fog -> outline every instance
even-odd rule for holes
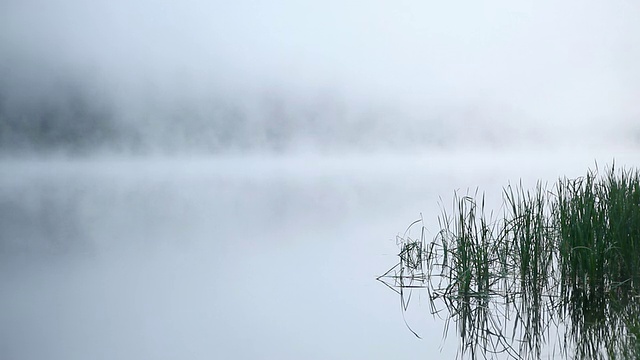
[[[25,153],[53,148],[69,153],[103,151],[122,153],[208,153],[258,151],[368,151],[379,148],[483,147],[597,145],[615,143],[636,144],[639,88],[638,6],[631,2],[570,1],[404,2],[351,2],[237,1],[231,2],[61,1],[7,1],[2,2],[0,20],[0,92],[4,150]]]
[[[407,1],[209,1],[153,2],[149,1],[7,0],[0,2],[0,359],[381,359],[454,358],[456,351],[455,328],[443,341],[444,323],[429,316],[426,301],[403,316],[397,296],[374,279],[396,263],[396,236],[420,216],[433,236],[441,208],[449,206],[454,192],[487,191],[487,204],[498,204],[503,186],[520,181],[525,185],[583,175],[590,166],[635,166],[639,153],[640,37],[638,4],[622,1],[465,1],[443,2]],[[424,338],[418,341],[408,329],[407,324]]]

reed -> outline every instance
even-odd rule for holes
[[[420,239],[400,238],[400,263],[378,278],[400,293],[405,310],[411,298],[404,295],[407,290],[424,289],[428,291],[432,314],[448,311],[446,327],[455,322],[460,339],[460,354],[472,358],[491,357],[500,352],[514,358],[541,358],[543,349],[557,348],[561,356],[579,359],[634,358],[640,357],[640,245],[640,175],[637,170],[617,169],[613,166],[600,175],[590,169],[584,177],[573,179],[561,178],[551,187],[539,182],[533,190],[525,190],[521,183],[503,188],[501,215],[485,210],[485,195],[478,192],[462,196],[454,195],[454,205],[450,213],[444,207],[438,219],[440,229],[432,241],[425,239],[424,223],[419,219],[409,227],[421,226]]]

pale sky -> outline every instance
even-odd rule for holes
[[[640,14],[640,5],[632,1],[502,1],[288,1],[153,1],[5,0],[0,8],[0,63],[7,67],[36,67],[52,73],[74,73],[101,80],[113,94],[128,98],[150,90],[166,93],[166,97],[190,96],[213,91],[240,95],[272,89],[298,96],[331,91],[354,101],[386,103],[414,114],[423,114],[435,109],[467,109],[480,118],[496,118],[503,122],[542,123],[550,131],[566,135],[567,131],[586,131],[595,135],[624,133],[640,113],[637,99],[640,94],[640,26],[636,24]]]

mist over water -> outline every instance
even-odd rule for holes
[[[399,3],[254,1],[157,3],[142,1],[6,1],[1,5],[0,110],[3,152],[45,152],[52,148],[67,153],[104,151],[120,153],[200,153],[281,151],[368,151],[372,149],[488,147],[638,144],[637,99],[639,92],[637,6],[631,2],[567,1],[558,2],[494,1],[486,2],[458,1],[446,4],[406,1]]]
[[[7,359],[277,359],[352,359],[429,358],[441,350],[443,359],[455,357],[455,335],[444,341],[442,324],[428,317],[427,308],[406,314],[406,321],[425,338],[420,342],[406,329],[396,296],[373,279],[395,263],[395,237],[420,216],[435,234],[440,206],[448,207],[454,191],[486,190],[488,203],[499,203],[502,186],[521,180],[526,185],[580,175],[595,165],[635,166],[638,158],[640,95],[638,6],[632,2],[564,1],[345,2],[253,1],[216,2],[191,0],[176,3],[143,1],[11,0],[0,2],[0,358]]]

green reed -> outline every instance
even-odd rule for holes
[[[400,263],[378,278],[400,293],[405,310],[409,300],[404,291],[419,288],[428,289],[432,314],[440,313],[442,304],[449,314],[446,324],[455,323],[460,339],[460,353],[473,359],[503,353],[513,358],[540,358],[544,348],[558,347],[560,356],[580,359],[637,358],[640,354],[640,303],[640,173],[612,167],[601,176],[595,171],[588,171],[585,177],[573,179],[562,178],[550,188],[539,182],[533,190],[525,190],[521,184],[505,187],[499,216],[485,209],[485,196],[477,192],[463,196],[454,196],[454,206],[450,214],[444,208],[439,219],[440,230],[432,241],[427,241],[423,225],[420,239],[399,237],[401,248]],[[557,342],[550,338],[552,327],[558,334]],[[419,220],[409,227],[423,223]]]

